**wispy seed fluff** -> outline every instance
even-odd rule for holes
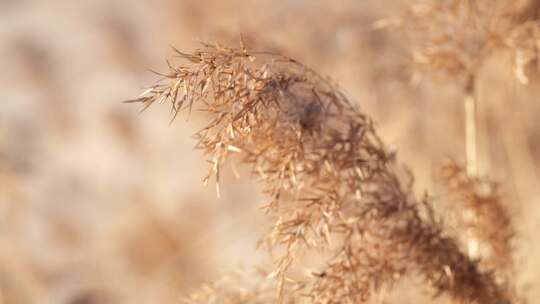
[[[240,48],[228,48],[217,45],[206,45],[200,50],[188,55],[176,50],[176,54],[187,61],[186,66],[170,67],[163,80],[150,88],[140,97],[130,102],[141,102],[146,107],[155,102],[170,101],[174,115],[186,108],[199,107],[210,114],[207,126],[197,133],[198,147],[206,152],[211,163],[209,178],[214,175],[219,185],[220,172],[224,162],[231,158],[248,165],[261,180],[268,198],[267,211],[277,219],[272,231],[266,238],[266,244],[284,249],[275,269],[278,302],[292,298],[291,289],[301,298],[313,303],[361,303],[367,300],[383,286],[390,286],[402,277],[410,275],[420,276],[427,286],[462,303],[511,303],[505,290],[498,286],[490,274],[479,270],[477,264],[460,251],[456,241],[444,235],[436,221],[427,220],[420,215],[423,204],[410,193],[410,186],[404,184],[395,171],[394,158],[385,148],[375,130],[371,119],[344,95],[336,85],[295,60],[276,54],[248,51],[242,44]],[[332,248],[325,266],[313,276],[291,284],[286,278],[300,251],[308,248]]]

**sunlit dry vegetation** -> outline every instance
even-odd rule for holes
[[[536,0],[300,1],[134,1],[81,1],[73,2],[6,1],[0,4],[0,56],[6,60],[0,83],[6,101],[0,107],[0,303],[94,303],[532,303],[540,296],[538,256],[540,143],[538,63],[540,6]],[[136,89],[148,85],[137,98]]]

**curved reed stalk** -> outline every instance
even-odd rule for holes
[[[332,83],[295,60],[276,54],[249,51],[243,46],[238,49],[206,44],[202,50],[189,54],[176,51],[177,55],[190,63],[186,66],[171,67],[163,81],[151,87],[141,97],[129,102],[141,102],[146,108],[155,102],[169,101],[175,116],[181,109],[199,106],[210,115],[211,119],[205,128],[197,133],[198,145],[210,158],[211,165],[209,177],[214,175],[218,184],[221,169],[226,159],[235,158],[250,166],[260,179],[270,200],[266,207],[278,220],[268,238],[268,244],[286,249],[275,267],[278,278],[278,301],[283,302],[286,273],[302,248],[330,248],[334,250],[325,267],[316,276],[298,284],[299,293],[314,303],[357,303],[367,301],[382,285],[389,285],[406,275],[418,275],[438,292],[465,303],[507,303],[511,301],[505,290],[498,286],[490,273],[480,271],[477,264],[460,251],[455,240],[445,236],[436,222],[423,219],[420,214],[421,202],[415,199],[396,173],[394,159],[384,146],[374,128],[372,121]]]

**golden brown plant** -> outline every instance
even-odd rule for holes
[[[532,71],[531,67],[534,63],[538,69],[538,57],[540,45],[540,19],[538,19],[538,5],[536,0],[511,1],[507,0],[484,0],[480,1],[458,0],[430,0],[426,1],[415,1],[408,5],[403,16],[381,20],[376,23],[377,27],[401,28],[409,38],[408,46],[415,70],[414,79],[421,79],[423,75],[428,74],[458,86],[463,93],[465,132],[466,169],[469,176],[475,178],[478,174],[478,115],[477,111],[478,87],[481,71],[490,59],[502,55],[510,58],[516,80],[523,84],[527,84]]]
[[[439,294],[447,294],[458,302],[471,303],[508,303],[513,300],[503,287],[497,285],[490,272],[480,270],[477,264],[461,251],[456,241],[446,236],[437,221],[422,217],[421,212],[431,209],[411,193],[410,186],[399,177],[394,158],[385,148],[373,126],[373,122],[332,83],[295,60],[276,54],[249,51],[242,45],[239,49],[207,44],[200,50],[188,55],[176,50],[176,54],[190,63],[186,66],[175,67],[169,64],[169,72],[163,75],[163,81],[151,87],[141,97],[129,102],[141,102],[145,108],[156,102],[171,102],[174,117],[182,109],[202,106],[201,110],[210,113],[211,121],[197,134],[198,146],[210,156],[211,169],[209,176],[215,176],[219,190],[220,171],[226,159],[235,158],[250,166],[261,181],[270,200],[266,206],[267,210],[277,218],[275,226],[266,239],[270,246],[285,249],[276,266],[278,302],[291,297],[290,290],[314,303],[356,303],[366,301],[383,286],[390,286],[404,276],[418,275]],[[299,279],[291,287],[285,286],[288,271],[303,248],[331,248],[331,253],[325,266],[312,277]]]
[[[478,248],[473,251],[481,251],[473,254],[473,258],[482,257],[481,262],[494,270],[499,277],[509,280],[513,270],[513,264],[511,240],[514,235],[514,231],[508,208],[502,200],[498,184],[485,178],[472,178],[467,175],[464,169],[452,161],[447,161],[442,167],[439,174],[441,180],[447,188],[453,204],[451,209],[456,213],[459,227],[461,232],[467,232],[467,237],[480,243]]]
[[[403,17],[381,20],[376,25],[380,27],[398,27],[404,29],[408,35],[410,40],[409,47],[416,67],[424,71],[431,71],[460,82],[465,91],[474,91],[474,86],[480,71],[487,60],[496,53],[507,51],[513,56],[516,68],[516,76],[520,81],[525,82],[526,75],[520,75],[518,71],[537,58],[536,36],[525,37],[519,34],[527,31],[536,32],[539,25],[537,15],[531,13],[529,6],[521,7],[517,2],[528,2],[532,5],[534,1],[513,1],[501,0],[491,1],[445,0],[441,1],[430,0],[428,1],[416,1],[408,6]],[[524,52],[529,53],[525,57]]]

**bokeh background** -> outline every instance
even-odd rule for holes
[[[397,32],[373,28],[376,20],[397,15],[407,1],[373,0],[312,1],[308,0],[261,1],[131,0],[0,0],[0,304],[39,303],[91,304],[104,303],[175,303],[199,284],[221,278],[224,274],[266,263],[265,253],[255,247],[270,222],[259,208],[264,200],[248,173],[236,178],[228,171],[222,181],[222,197],[216,198],[214,187],[201,184],[208,168],[200,151],[195,151],[192,136],[205,118],[196,112],[188,121],[181,115],[171,125],[169,108],[156,105],[140,115],[138,107],[120,102],[137,96],[143,87],[157,79],[149,70],[166,70],[165,60],[172,55],[171,45],[188,52],[198,47],[200,41],[237,45],[242,32],[249,46],[277,50],[303,62],[335,80],[376,122],[383,138],[415,175],[418,194],[427,189],[435,197],[444,196],[435,183],[434,172],[447,156],[464,162],[464,130],[462,96],[459,86],[449,81],[413,80],[406,40]],[[517,230],[515,245],[518,290],[533,304],[540,299],[540,80],[532,69],[528,86],[520,84],[512,77],[511,66],[495,54],[481,71],[478,91],[480,172],[500,182]],[[414,299],[400,299],[404,303],[416,303]]]

